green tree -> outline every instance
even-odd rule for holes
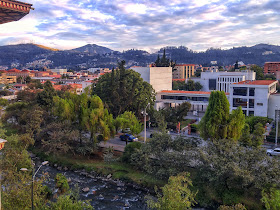
[[[189,173],[182,173],[176,176],[171,176],[168,181],[168,184],[161,188],[162,192],[162,195],[158,192],[156,187],[157,197],[157,201],[150,199],[147,202],[149,208],[153,208],[161,210],[173,210],[192,209],[190,208],[196,204],[195,198],[196,194],[196,193],[191,190],[190,187],[192,187],[192,182],[190,178],[189,179],[190,175]]]
[[[194,91],[195,89],[195,82],[193,80],[189,79],[186,84],[186,90],[190,91]]]
[[[235,110],[233,110],[231,114],[229,119],[229,123],[228,136],[236,141],[239,140],[242,134],[242,131],[244,127],[245,123],[245,115],[244,115],[241,107],[239,107]]]
[[[50,208],[50,209],[57,210],[92,210],[94,209],[90,204],[88,201],[81,201],[74,199],[73,198],[71,195],[60,195],[56,202],[52,202]]]
[[[250,127],[246,122],[243,128],[242,133],[242,134],[239,140],[239,142],[242,144],[240,145],[247,146],[252,146],[252,137],[250,133]]]
[[[44,90],[42,92],[38,93],[37,98],[37,103],[42,106],[47,108],[47,110],[50,110],[53,106],[53,97],[56,96],[56,92],[52,85],[50,81],[46,81],[46,83],[44,85]]]
[[[200,82],[195,82],[194,87],[195,85],[195,91],[200,91],[203,87]]]
[[[155,99],[155,93],[151,85],[146,82],[144,82],[139,73],[132,70],[126,70],[124,61],[119,63],[119,69],[114,71],[114,72],[106,74],[100,77],[98,83],[92,89],[92,95],[96,94],[101,98],[105,105],[113,115],[115,118],[126,111],[130,111],[134,112],[137,117],[141,117],[141,112],[149,102],[153,107]]]
[[[127,111],[117,117],[114,122],[116,130],[121,129],[130,128],[132,134],[139,134],[142,130],[142,125],[136,117],[132,112]]]
[[[209,104],[207,108],[206,112],[199,125],[199,129],[201,137],[205,139],[222,139],[227,138],[228,130],[228,123],[230,114],[229,113],[229,103],[224,92],[220,91],[212,91],[209,100]]]
[[[256,72],[256,79],[259,80],[263,80],[264,79],[264,75],[263,68],[257,65],[253,65],[252,67],[251,65],[251,70],[255,72]]]
[[[276,210],[280,209],[280,190],[275,188],[271,188],[268,193],[264,190],[262,190],[262,198],[261,200],[264,204],[266,209],[269,210]]]
[[[265,129],[263,125],[260,123],[259,123],[255,125],[255,129],[252,135],[252,146],[257,147],[261,147],[262,143],[263,145],[264,137]]]

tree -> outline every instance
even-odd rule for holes
[[[257,65],[253,65],[252,67],[251,65],[251,70],[255,72],[256,72],[256,80],[263,80],[264,79],[264,75],[263,68]]]
[[[242,134],[242,131],[244,127],[245,123],[245,115],[244,115],[241,107],[239,107],[235,110],[233,110],[231,114],[229,119],[229,123],[228,136],[236,141],[239,140]]]
[[[116,130],[116,131],[120,129],[130,128],[132,134],[139,134],[142,130],[142,125],[136,117],[132,112],[127,111],[117,117],[114,122]]]
[[[46,81],[46,83],[44,85],[44,90],[42,92],[38,93],[37,98],[37,103],[42,106],[48,109],[49,111],[53,106],[53,97],[56,96],[56,92],[52,85],[50,81]]]
[[[273,187],[268,192],[264,190],[262,190],[262,198],[261,200],[264,204],[266,209],[269,210],[275,210],[280,209],[280,190]]]
[[[265,129],[263,125],[260,123],[259,123],[255,125],[255,129],[252,135],[252,146],[257,147],[261,147],[262,143],[263,145],[264,137]]]
[[[195,89],[195,82],[193,80],[189,79],[186,84],[186,90],[190,91],[194,91]]]
[[[176,176],[171,176],[168,181],[168,184],[161,188],[162,192],[162,195],[158,192],[156,187],[157,198],[156,202],[151,199],[147,201],[148,207],[151,208],[155,208],[160,210],[175,209],[173,210],[189,209],[196,204],[195,198],[196,194],[196,193],[191,191],[190,187],[192,187],[192,182],[190,178],[189,179],[190,174],[188,173],[182,173]]]
[[[203,87],[200,82],[195,82],[194,86],[196,87],[194,87],[196,91],[200,91]]]
[[[119,65],[119,69],[114,71],[114,73],[108,73],[100,77],[98,83],[92,89],[92,95],[97,94],[104,103],[106,108],[116,117],[126,111],[130,111],[134,112],[137,117],[141,117],[141,112],[149,102],[153,107],[155,99],[155,93],[152,87],[149,83],[143,81],[139,73],[132,70],[126,70],[124,60]]]
[[[25,78],[25,81],[28,85],[31,81],[31,78],[32,77],[28,76]]]
[[[227,137],[228,131],[229,109],[229,103],[224,92],[220,91],[212,91],[209,99],[209,103],[206,112],[199,125],[199,129],[201,137],[205,139],[223,139]]]

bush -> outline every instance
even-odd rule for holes
[[[198,125],[196,124],[192,124],[190,125],[191,129],[192,134],[193,133],[197,133],[198,129]]]
[[[131,156],[135,151],[136,149],[140,149],[142,145],[142,143],[138,142],[132,142],[128,144],[125,148],[124,152],[122,156],[122,161],[128,163],[132,163],[130,162],[131,160]]]
[[[272,121],[273,120],[267,117],[253,116],[249,116],[251,117],[246,117],[245,122],[246,123],[250,126],[250,132],[252,133],[254,131],[255,127],[256,124],[261,123],[264,127],[266,124],[267,123],[271,123]]]
[[[60,173],[58,174],[57,174],[55,179],[56,181],[56,187],[58,187],[60,192],[63,193],[67,192],[69,189],[69,185],[66,177]]]

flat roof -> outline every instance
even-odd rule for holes
[[[170,93],[181,94],[179,93],[184,94],[199,94],[210,95],[211,93],[212,92],[200,91],[191,91],[175,90],[162,90],[161,93]],[[227,95],[229,95],[229,93],[224,93]]]
[[[276,82],[279,82],[276,80],[255,80],[253,81],[249,80],[245,80],[247,81],[242,81],[237,83],[233,83],[233,84],[237,84],[240,85],[238,84],[251,85],[270,85]]]

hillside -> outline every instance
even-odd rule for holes
[[[40,69],[45,66],[52,68],[59,67],[57,68],[85,69],[93,67],[106,67],[111,68],[117,66],[117,62],[121,60],[125,60],[128,67],[135,65],[140,66],[145,66],[155,61],[158,54],[163,54],[163,48],[157,52],[152,54],[142,50],[137,50],[133,49],[121,52],[111,50],[111,49],[93,44],[70,50],[59,50],[40,45],[30,44],[21,44],[17,45],[0,46],[0,65],[3,68],[31,68]],[[196,52],[183,46],[177,47],[165,47],[167,56],[178,63],[188,63],[201,64],[206,66],[210,66],[210,61],[217,61],[219,65],[233,65],[237,60],[242,61],[246,64],[255,64],[263,66],[265,62],[272,61],[280,61],[280,46],[264,44],[259,44],[251,47],[244,46],[242,47],[234,47],[226,50],[220,49],[210,48],[204,52]]]

